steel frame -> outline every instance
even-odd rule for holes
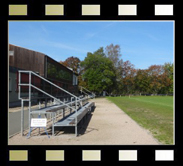
[[[75,112],[77,116],[77,104],[78,102],[82,102],[83,99],[80,99],[80,97],[78,97],[69,92],[62,88],[54,84],[46,79],[35,73],[31,71],[21,70],[19,70],[19,74],[18,91],[18,97],[21,101],[21,131],[22,137],[24,134],[24,101],[28,101],[29,103],[29,122],[29,132],[31,128],[30,123],[31,125],[31,116],[32,112],[31,107],[31,88],[33,88],[39,91],[53,99],[54,99],[61,104],[62,104],[71,109],[75,111]],[[37,87],[31,84],[31,76],[34,75],[45,81],[59,89],[63,91],[71,96],[71,102],[75,97],[75,108],[74,108],[68,104],[59,100],[53,96],[44,91]],[[28,99],[21,98],[21,86],[28,86],[29,88],[29,95]],[[29,83],[27,84],[22,84],[21,81],[21,73],[28,73],[29,75]],[[77,130],[77,117],[76,115],[75,122],[75,133],[76,137],[78,135]],[[53,111],[52,116],[53,122],[52,126],[55,126],[54,125],[54,115],[55,113]],[[53,128],[55,127],[51,127]]]

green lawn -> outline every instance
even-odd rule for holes
[[[107,97],[107,100],[108,99],[114,103],[133,119],[143,127],[147,129],[152,133],[154,137],[158,139],[161,143],[166,144],[173,144],[173,132],[174,128],[173,119],[173,97],[171,96],[131,96],[130,98],[128,97]]]

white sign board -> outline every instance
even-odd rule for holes
[[[46,127],[47,121],[47,119],[45,118],[32,118],[31,121],[31,127]]]

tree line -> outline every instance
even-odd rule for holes
[[[100,94],[105,90],[109,95],[116,94],[114,95],[137,94],[173,94],[173,63],[164,63],[164,65],[152,65],[145,69],[136,69],[135,67],[129,60],[125,61],[121,58],[121,53],[120,46],[111,44],[104,48],[102,47],[92,53],[88,52],[84,60],[82,61],[77,57],[72,57],[74,56],[68,58],[64,61],[60,61],[60,63],[66,66],[71,68],[80,75],[78,77],[79,86],[82,86],[95,93]]]

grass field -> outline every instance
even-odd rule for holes
[[[174,144],[173,139],[174,138],[173,133],[174,127],[173,112],[173,97],[171,96],[131,96],[130,98],[128,97],[107,97],[107,100],[108,99],[114,103],[120,108],[134,120],[143,127],[147,129],[152,133],[155,138],[159,140],[162,144]]]

